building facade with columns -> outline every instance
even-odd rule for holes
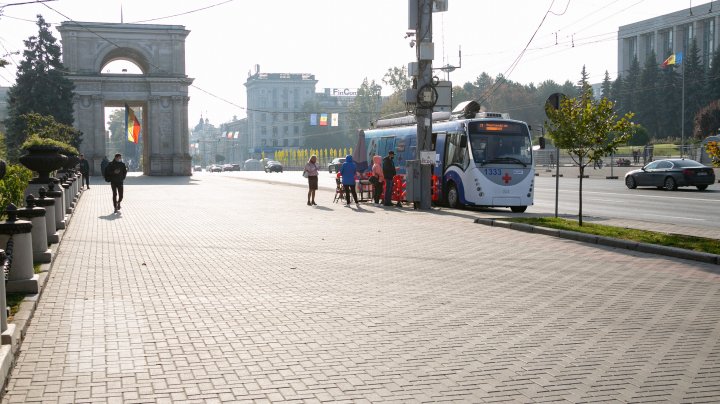
[[[682,52],[685,56],[690,49],[693,39],[697,44],[702,62],[707,68],[711,62],[713,53],[718,50],[718,25],[720,21],[720,5],[715,2],[684,9],[679,11],[626,25],[620,27],[618,34],[618,75],[625,75],[630,68],[632,60],[636,58],[642,67],[646,60],[654,51],[656,58],[656,62],[660,65],[668,56]]]

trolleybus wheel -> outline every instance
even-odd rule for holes
[[[453,209],[458,207],[459,203],[459,197],[456,185],[454,183],[450,183],[448,189],[446,196],[446,199],[448,207],[453,208]]]
[[[527,207],[528,206],[512,206],[510,208],[513,213],[522,213],[526,211]]]

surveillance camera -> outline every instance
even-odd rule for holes
[[[407,38],[415,36],[415,31],[411,30],[407,31],[406,32],[406,33],[404,37],[404,38],[408,39]]]
[[[416,40],[415,42],[415,40],[411,40],[409,44],[409,45],[412,49],[415,45]]]

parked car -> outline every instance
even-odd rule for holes
[[[663,159],[654,161],[639,169],[628,172],[625,176],[625,184],[630,189],[634,189],[639,186],[654,186],[660,189],[674,190],[678,187],[695,186],[698,190],[702,191],[715,182],[715,177],[713,168],[704,165],[696,161],[688,159]]]
[[[239,164],[231,164],[232,166],[231,171],[241,171],[241,165]]]
[[[211,164],[213,165],[209,166],[207,171],[210,172],[222,172],[222,166],[215,164]]]
[[[232,164],[226,164],[222,165],[222,170],[223,172],[228,171],[233,171],[233,167]]]
[[[262,171],[264,168],[259,160],[253,159],[249,159],[244,162],[243,169],[245,171]]]
[[[339,170],[342,165],[345,161],[345,158],[334,158],[328,165],[328,170],[330,173],[335,172],[339,172]]]
[[[200,165],[196,165],[193,167],[193,171],[197,172],[201,172],[202,171],[202,167]]]
[[[265,172],[268,173],[273,172],[277,172],[282,173],[283,171],[283,167],[281,163],[277,161],[271,160],[269,160],[265,165]]]

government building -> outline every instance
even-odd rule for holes
[[[713,54],[718,48],[718,27],[720,12],[720,3],[715,2],[697,6],[620,27],[618,35],[618,75],[623,75],[627,73],[635,57],[642,67],[648,56],[654,52],[656,56],[656,62],[660,64],[671,55],[681,52],[686,56],[693,40],[696,40],[701,60],[707,68],[710,64]]]

